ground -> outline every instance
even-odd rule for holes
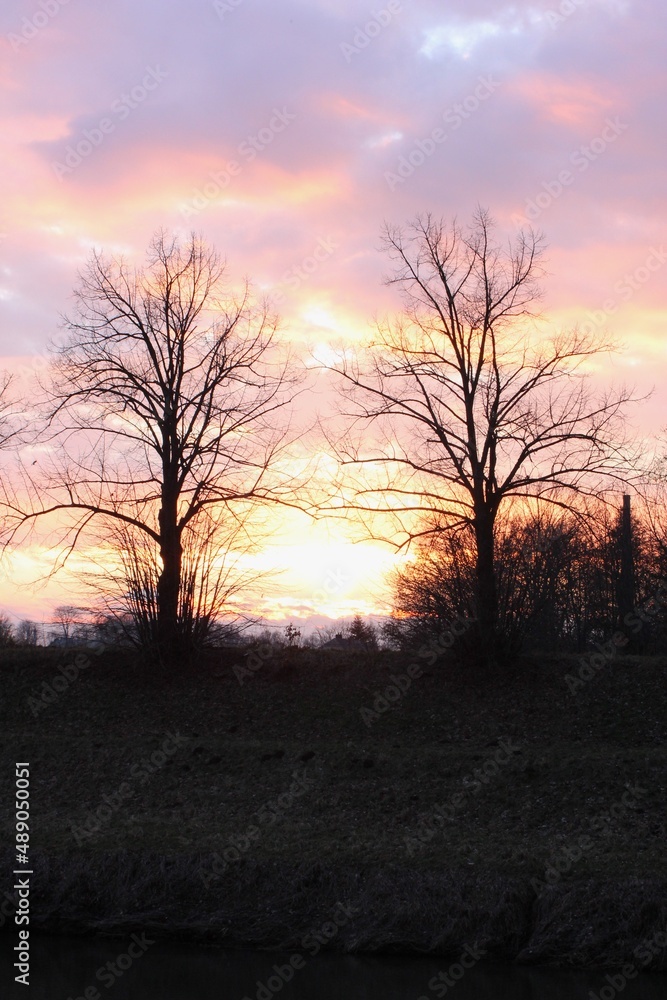
[[[482,907],[484,890],[520,896],[523,909],[597,884],[614,896],[613,886],[634,886],[643,912],[627,919],[644,929],[667,916],[664,787],[667,760],[665,658],[624,658],[608,664],[573,693],[564,678],[579,671],[577,657],[525,657],[502,676],[472,683],[462,666],[440,659],[410,678],[410,658],[396,654],[358,654],[291,650],[251,661],[256,669],[242,672],[243,653],[232,650],[210,655],[195,668],[165,677],[144,672],[126,656],[79,654],[78,675],[53,685],[77,653],[6,651],[2,668],[3,791],[10,789],[15,761],[31,762],[31,851],[51,859],[51,870],[104,868],[113,856],[189,859],[200,905],[230,878],[257,865],[343,872],[401,872],[400,879],[462,879]],[[3,815],[3,843],[12,837],[12,816]]]

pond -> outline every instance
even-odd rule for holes
[[[462,956],[463,964],[453,958],[392,955],[343,955],[327,953],[313,957],[298,953],[210,950],[193,945],[156,942],[140,933],[122,938],[84,938],[31,934],[31,970],[29,991],[14,982],[10,942],[16,944],[14,933],[5,934],[0,963],[0,991],[3,997],[28,997],[32,1000],[96,1000],[108,997],[112,1000],[274,1000],[397,1000],[431,1000],[450,996],[460,1000],[611,1000],[620,993],[624,1000],[663,1000],[667,995],[667,973],[642,974],[628,979],[621,970],[570,970],[542,967],[520,967],[477,962],[470,955]]]

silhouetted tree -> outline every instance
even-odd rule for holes
[[[455,223],[447,227],[427,214],[405,229],[387,225],[382,242],[396,270],[389,282],[402,291],[406,310],[396,321],[378,324],[377,335],[367,353],[344,358],[337,367],[352,404],[350,429],[342,445],[332,441],[342,461],[363,470],[371,466],[375,478],[365,477],[347,508],[384,513],[406,546],[416,538],[464,529],[474,566],[474,604],[478,620],[477,638],[483,661],[491,665],[504,646],[499,631],[498,571],[496,562],[499,515],[517,501],[537,498],[560,509],[570,509],[582,495],[597,495],[605,482],[625,480],[629,457],[623,447],[622,406],[631,398],[627,392],[595,398],[577,366],[610,347],[577,331],[545,343],[531,323],[541,273],[542,239],[531,230],[502,245],[486,212],[479,210],[466,232]]]
[[[36,646],[39,638],[39,631],[37,625],[32,620],[21,620],[15,628],[15,633],[17,644],[27,646]]]
[[[191,584],[187,572],[195,572],[201,591],[203,562],[191,561],[184,573],[184,538],[191,535],[190,552],[195,555],[201,528],[205,546],[211,545],[211,518],[223,524],[223,534],[233,523],[247,526],[253,511],[266,501],[294,503],[293,475],[277,462],[287,442],[287,430],[280,414],[293,396],[296,377],[288,359],[281,359],[275,349],[276,319],[262,306],[254,303],[247,285],[237,297],[225,289],[225,265],[194,233],[186,242],[160,232],[151,241],[146,268],[135,270],[122,258],[110,259],[95,251],[76,289],[77,313],[66,321],[70,339],[57,352],[48,391],[48,423],[54,447],[51,465],[37,478],[26,468],[15,492],[8,497],[9,539],[16,539],[20,529],[49,515],[68,520],[62,535],[65,559],[84,533],[103,539],[112,526],[121,526],[151,550],[149,580],[137,584],[136,599],[140,603],[150,590],[152,643],[163,661],[177,661],[189,655],[192,625],[183,618],[198,609],[183,593]]]
[[[54,609],[51,619],[52,624],[56,626],[54,632],[55,636],[66,644],[70,644],[82,638],[82,633],[89,622],[89,610],[81,607],[69,605],[60,605]]]
[[[619,609],[618,593],[622,575],[622,535],[623,507],[614,508],[610,502],[589,506],[589,517],[583,518],[568,512],[551,509],[499,517],[496,527],[495,560],[498,589],[499,627],[515,649],[524,642],[533,648],[583,651],[609,639],[617,630],[623,631],[628,641],[623,650],[653,648],[662,633],[664,614],[654,614],[640,625],[635,608],[655,594],[660,575],[660,548],[651,538],[646,519],[632,518],[634,577],[635,590],[632,605]],[[393,575],[395,616],[387,625],[387,636],[400,647],[413,647],[447,630],[455,618],[468,613],[475,586],[474,545],[469,527],[457,532],[443,532],[419,543],[417,559]],[[460,645],[466,650],[467,632],[461,636]]]
[[[288,647],[294,647],[298,646],[301,636],[301,630],[290,623],[285,629],[285,637]]]
[[[358,642],[368,649],[377,649],[378,644],[376,630],[370,622],[365,622],[361,615],[357,614],[354,617],[349,627],[349,634],[350,638]]]
[[[570,554],[569,545],[577,530],[577,523],[562,512],[557,513],[547,509],[533,514],[497,517],[494,550],[498,608],[498,626],[508,650],[516,650],[532,631],[538,631],[543,639],[560,637],[558,596],[562,586],[562,574]],[[398,615],[389,623],[387,634],[403,646],[415,646],[448,631],[457,620],[471,617],[474,608],[476,591],[475,541],[472,528],[466,525],[457,531],[444,530],[418,542],[416,560],[394,574],[394,606]],[[460,633],[457,644],[459,651],[468,653],[478,638],[467,628]]]
[[[179,592],[178,619],[181,642],[192,652],[199,652],[206,647],[229,642],[253,621],[235,602],[240,591],[256,582],[263,574],[243,567],[243,558],[254,546],[256,540],[248,542],[245,525],[235,522],[220,524],[220,512],[200,516],[194,531],[187,527],[182,536],[181,585]],[[158,590],[161,568],[159,547],[149,537],[130,526],[120,524],[112,526],[105,548],[97,559],[97,569],[86,574],[85,581],[97,596],[97,611],[106,624],[106,631],[124,645],[128,643],[145,652],[155,651],[158,631]]]
[[[14,628],[8,616],[4,614],[0,614],[0,647],[8,647],[16,644]]]

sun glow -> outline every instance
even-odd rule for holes
[[[324,616],[334,618],[356,614],[389,614],[389,575],[406,560],[390,546],[378,542],[354,541],[350,538],[350,526],[340,521],[306,521],[303,514],[277,513],[262,534],[267,536],[255,552],[242,552],[229,557],[247,581],[242,593],[233,599],[251,613],[276,622],[292,617]],[[85,606],[94,604],[94,595],[82,582],[110,563],[108,547],[88,545],[71,555],[63,569],[50,578],[59,553],[41,540],[14,550],[5,558],[0,579],[0,605],[14,615],[47,623],[50,619],[50,608],[63,603]]]
[[[333,618],[356,613],[388,613],[388,574],[400,563],[400,559],[386,546],[370,543],[354,543],[342,538],[331,537],[328,541],[315,538],[308,531],[305,538],[289,540],[284,544],[268,547],[248,561],[258,570],[268,574],[259,589],[258,600],[267,618],[280,618],[290,613],[301,615],[326,615]]]

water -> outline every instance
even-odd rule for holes
[[[645,974],[627,981],[620,970],[571,971],[548,968],[499,966],[480,963],[467,970],[459,980],[433,982],[441,970],[446,975],[454,959],[398,956],[344,956],[328,953],[312,957],[302,955],[303,967],[289,969],[290,953],[209,950],[190,945],[157,943],[147,944],[150,938],[93,939],[31,934],[31,973],[29,989],[14,983],[11,952],[16,935],[2,934],[2,956],[0,960],[0,996],[33,1000],[102,1000],[272,1000],[416,1000],[435,1000],[439,997],[467,1000],[591,1000],[591,992],[601,1000],[622,996],[624,1000],[664,1000],[667,995],[667,973]],[[452,975],[457,976],[461,969],[455,967]],[[127,956],[129,947],[136,957]]]

